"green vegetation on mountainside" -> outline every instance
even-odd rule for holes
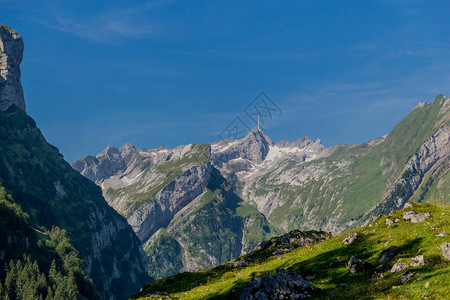
[[[31,226],[28,215],[22,211],[19,205],[15,204],[11,196],[7,195],[3,187],[0,187],[0,299],[7,299],[99,299],[100,295],[96,290],[92,281],[85,273],[83,263],[76,250],[71,243],[65,231],[55,226],[49,231],[42,227],[38,230]]]
[[[66,229],[70,233],[75,233],[72,238],[75,243],[85,244],[90,242],[90,236],[84,233],[89,232],[88,225],[85,219],[89,212],[91,206],[96,204],[100,205],[101,195],[100,190],[88,180],[81,176],[72,176],[71,180],[65,180],[61,198],[55,192],[55,186],[63,180],[73,174],[72,168],[63,159],[56,148],[47,143],[33,120],[25,112],[11,106],[5,113],[0,113],[0,148],[2,154],[0,158],[0,182],[13,195],[16,202],[21,205],[22,209],[30,215],[31,222],[50,228],[55,224]],[[82,201],[73,201],[75,197]],[[74,218],[66,218],[70,214]]]
[[[178,273],[181,269],[198,268],[202,269],[226,262],[254,248],[257,243],[275,234],[266,219],[254,208],[245,203],[234,193],[230,184],[221,175],[218,170],[213,168],[210,181],[204,194],[200,197],[198,206],[168,229],[163,228],[153,237],[144,244],[144,249],[149,256],[149,275],[155,278],[162,278]]]
[[[413,209],[420,213],[429,212],[432,216],[421,223],[405,222],[402,217],[403,210],[397,211],[389,217],[392,221],[399,218],[399,222],[387,227],[385,216],[381,216],[376,220],[365,226],[354,230],[359,236],[355,242],[347,245],[341,243],[346,235],[337,236],[326,241],[299,248],[285,254],[272,255],[273,248],[257,250],[247,254],[259,257],[246,266],[236,268],[229,264],[205,271],[181,274],[144,285],[143,290],[133,299],[149,299],[148,295],[158,292],[168,292],[173,299],[235,299],[252,278],[273,272],[278,268],[295,270],[302,276],[313,275],[309,283],[322,289],[320,299],[422,299],[427,297],[434,299],[448,299],[450,295],[448,284],[450,280],[450,262],[444,260],[440,252],[440,245],[449,241],[450,229],[450,206],[440,207],[429,204],[413,204]],[[400,259],[407,264],[411,263],[411,259],[419,254],[424,256],[425,266],[411,267],[397,273],[389,273],[390,268]],[[347,264],[351,256],[356,256],[373,265],[364,271],[352,274],[348,272]],[[395,257],[385,265],[378,266],[379,260],[385,250],[395,250]],[[403,285],[400,281],[400,276],[413,271],[414,276]],[[370,280],[375,272],[381,278],[376,281]]]
[[[77,172],[65,161],[57,148],[47,143],[33,119],[13,104],[7,111],[0,112],[0,184],[29,217],[29,224],[36,228],[51,228],[55,226],[64,229],[73,244],[82,258],[89,260],[90,267],[85,269],[94,281],[97,289],[105,296],[113,294],[120,297],[133,293],[136,287],[136,282],[123,286],[110,284],[120,278],[111,278],[108,274],[115,272],[126,274],[135,271],[129,269],[132,260],[142,259],[137,238],[132,235],[131,228],[126,228],[126,221],[115,212],[106,202],[102,196],[100,188]],[[131,254],[128,261],[122,260],[114,264],[109,260],[118,253],[122,255],[126,253]],[[114,243],[109,243],[111,238],[110,231],[101,231],[104,226],[109,226],[109,230],[114,230]],[[108,244],[101,244],[101,239],[105,240]]]
[[[255,181],[249,189],[256,196],[267,195],[274,191],[279,191],[279,198],[283,204],[275,209],[269,218],[273,225],[285,231],[297,228],[304,229],[313,228],[327,230],[340,231],[350,226],[354,227],[365,221],[364,216],[378,204],[384,201],[395,180],[401,176],[405,164],[424,142],[443,125],[450,125],[450,112],[444,96],[440,95],[432,102],[416,108],[401,122],[391,131],[384,141],[347,146],[338,146],[338,150],[329,157],[312,161],[301,165],[294,162],[288,162],[278,167]],[[304,174],[306,178],[302,184],[278,183],[285,174]],[[447,177],[448,167],[438,175]],[[432,201],[428,194],[422,200],[423,202]],[[243,197],[251,199],[251,196],[243,195]],[[450,201],[441,197],[441,201]]]

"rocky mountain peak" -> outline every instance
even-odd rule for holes
[[[272,140],[260,130],[256,129],[252,129],[246,136],[238,140],[228,139],[216,142],[212,144],[212,151],[211,156],[213,160],[217,165],[221,166],[222,163],[229,161],[233,159],[240,158],[248,160],[258,164],[263,162],[269,151],[270,146],[274,145]]]
[[[274,145],[274,143],[267,135],[266,136],[262,130],[259,130],[255,128],[256,129],[252,129],[242,140],[250,142],[254,142],[263,143],[272,146]]]
[[[19,33],[7,26],[0,24],[0,111],[4,111],[14,104],[25,111],[25,104],[23,91],[20,80],[21,75],[20,66],[23,56],[24,45],[23,40]]]

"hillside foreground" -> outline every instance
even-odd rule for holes
[[[430,204],[420,204],[412,203],[412,207],[396,211],[390,216],[381,216],[365,226],[326,240],[301,247],[280,255],[274,255],[277,248],[288,249],[299,240],[280,247],[276,242],[263,249],[255,250],[234,261],[210,270],[179,274],[168,278],[146,284],[133,299],[237,299],[248,282],[257,277],[274,272],[278,269],[287,269],[295,271],[312,285],[322,290],[310,294],[311,298],[332,299],[450,299],[450,262],[444,258],[440,246],[446,242],[450,242],[449,233],[450,217],[450,206],[437,206]],[[404,219],[402,214],[412,210],[422,214],[430,213],[429,217],[419,223],[414,223]],[[364,270],[351,273],[348,264],[353,255],[366,262]],[[353,233],[357,233],[357,240],[345,245],[342,241]],[[414,263],[412,258],[423,255],[423,263]],[[238,261],[245,261],[243,267],[239,267]],[[392,272],[394,265],[400,271]],[[380,259],[385,261],[382,265]]]

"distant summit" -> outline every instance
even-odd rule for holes
[[[20,66],[23,56],[24,45],[23,40],[19,33],[7,26],[0,24],[0,111],[5,111],[12,105],[17,105],[20,109],[25,110],[25,104],[23,91],[20,80],[21,76]]]

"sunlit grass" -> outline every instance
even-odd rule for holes
[[[174,299],[232,299],[237,297],[244,286],[255,276],[260,276],[279,268],[296,270],[300,275],[315,273],[315,277],[310,283],[324,290],[319,298],[334,299],[422,299],[426,297],[433,299],[450,299],[450,262],[443,260],[438,246],[449,240],[449,226],[450,206],[440,207],[429,204],[422,205],[414,204],[414,209],[419,212],[430,212],[432,217],[419,224],[405,223],[401,216],[403,210],[395,212],[390,218],[394,220],[398,217],[400,221],[389,227],[385,224],[386,217],[382,216],[365,227],[354,230],[360,237],[357,241],[349,245],[345,245],[341,242],[347,234],[335,237],[327,241],[296,249],[289,253],[264,259],[264,251],[273,251],[273,249],[262,250],[254,255],[256,262],[242,268],[232,268],[227,264],[211,270],[181,274],[146,285],[139,299],[151,299],[143,296],[159,291],[168,292]],[[390,274],[389,270],[399,258],[410,264],[412,258],[420,254],[424,256],[426,263],[423,267],[411,268],[395,274]],[[347,271],[347,262],[353,254],[373,265],[371,269],[361,273],[351,274]],[[391,262],[382,267],[377,267],[382,250],[396,248],[397,255]],[[417,274],[405,284],[400,284],[399,277],[406,272],[413,272]],[[371,282],[370,278],[375,271],[385,276],[377,282]],[[435,236],[441,232],[445,237]]]

